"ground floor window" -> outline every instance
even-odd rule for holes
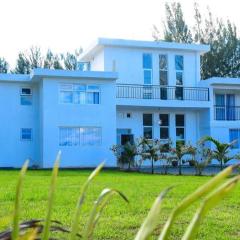
[[[143,114],[143,136],[148,139],[153,139],[153,114]]]
[[[59,145],[62,146],[96,146],[101,145],[102,136],[102,132],[100,127],[60,127],[59,130]]]
[[[176,114],[175,116],[176,132],[176,146],[179,146],[185,144],[185,118],[184,114]]]
[[[230,142],[235,141],[236,141],[234,145],[233,144],[233,148],[240,148],[240,129],[229,129],[229,140]]]
[[[22,128],[21,131],[21,137],[20,135],[21,139],[21,140],[30,141],[32,140],[32,129],[30,128]]]

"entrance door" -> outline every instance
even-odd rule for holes
[[[134,141],[133,134],[122,134],[121,137],[121,145],[125,145],[128,141],[130,144],[133,144]]]

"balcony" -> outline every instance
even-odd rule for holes
[[[214,108],[214,120],[223,121],[236,121],[240,120],[240,106],[221,106],[215,105]]]
[[[185,101],[183,100],[190,101],[201,101],[208,102],[209,100],[209,90],[208,88],[198,87],[189,87],[175,86],[171,86],[149,85],[151,86],[145,85],[123,84],[117,84],[117,98],[132,99],[144,99],[148,100],[152,99],[163,100],[176,100]]]

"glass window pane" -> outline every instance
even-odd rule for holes
[[[22,94],[25,95],[31,95],[31,89],[29,88],[22,88]]]
[[[162,127],[160,129],[160,139],[169,139],[169,128],[165,127],[166,128]]]
[[[23,128],[25,129],[21,129],[21,139],[24,140],[31,140],[32,138],[32,130],[27,128]]]
[[[169,115],[167,114],[160,114],[159,119],[160,117],[161,126],[169,126]]]
[[[152,127],[144,127],[144,137],[148,139],[152,139]]]
[[[25,95],[27,96],[22,96],[20,97],[20,101],[21,105],[32,105],[32,96],[31,95],[29,96]]]
[[[167,56],[165,55],[159,55],[159,69],[162,70],[167,70],[168,66],[167,65]]]
[[[183,72],[176,72],[176,85],[183,85]]]
[[[175,117],[176,122],[176,126],[185,126],[185,122],[184,115],[180,114],[177,114]]]
[[[143,114],[143,126],[152,126],[153,122],[152,121],[152,114]]]
[[[168,72],[166,71],[160,71],[160,85],[168,85]]]
[[[66,91],[68,92],[61,91],[63,92],[60,92],[60,102],[63,103],[73,103],[73,93],[71,92]]]
[[[151,84],[152,82],[152,70],[144,70],[144,84]]]
[[[175,69],[178,70],[183,70],[184,66],[183,65],[183,56],[179,55],[176,55],[175,58]]]
[[[147,69],[151,69],[152,67],[152,55],[150,54],[143,54],[143,68]]]
[[[184,134],[184,128],[176,128],[176,140],[180,140],[185,139]]]
[[[74,90],[77,91],[86,91],[86,86],[85,85],[75,84],[74,86]]]
[[[214,103],[218,106],[224,106],[225,104],[225,95],[223,94],[216,94],[215,97],[215,102],[217,103]]]
[[[98,92],[94,92],[94,102],[92,103],[96,104],[99,104],[99,93]]]
[[[234,145],[231,147],[235,148],[239,148],[239,143],[240,145],[239,140],[240,140],[239,137],[240,137],[239,134],[240,131],[237,129],[231,129],[230,128],[229,133],[230,142],[235,141],[236,141]]]

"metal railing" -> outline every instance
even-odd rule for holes
[[[172,100],[180,100],[201,101],[209,101],[209,88],[195,87],[173,86],[148,85],[122,84],[117,84],[117,98],[121,98],[142,99],[149,99]]]
[[[224,106],[216,105],[214,107],[214,118],[215,120],[232,121],[240,120],[240,106],[228,106],[222,105]]]

